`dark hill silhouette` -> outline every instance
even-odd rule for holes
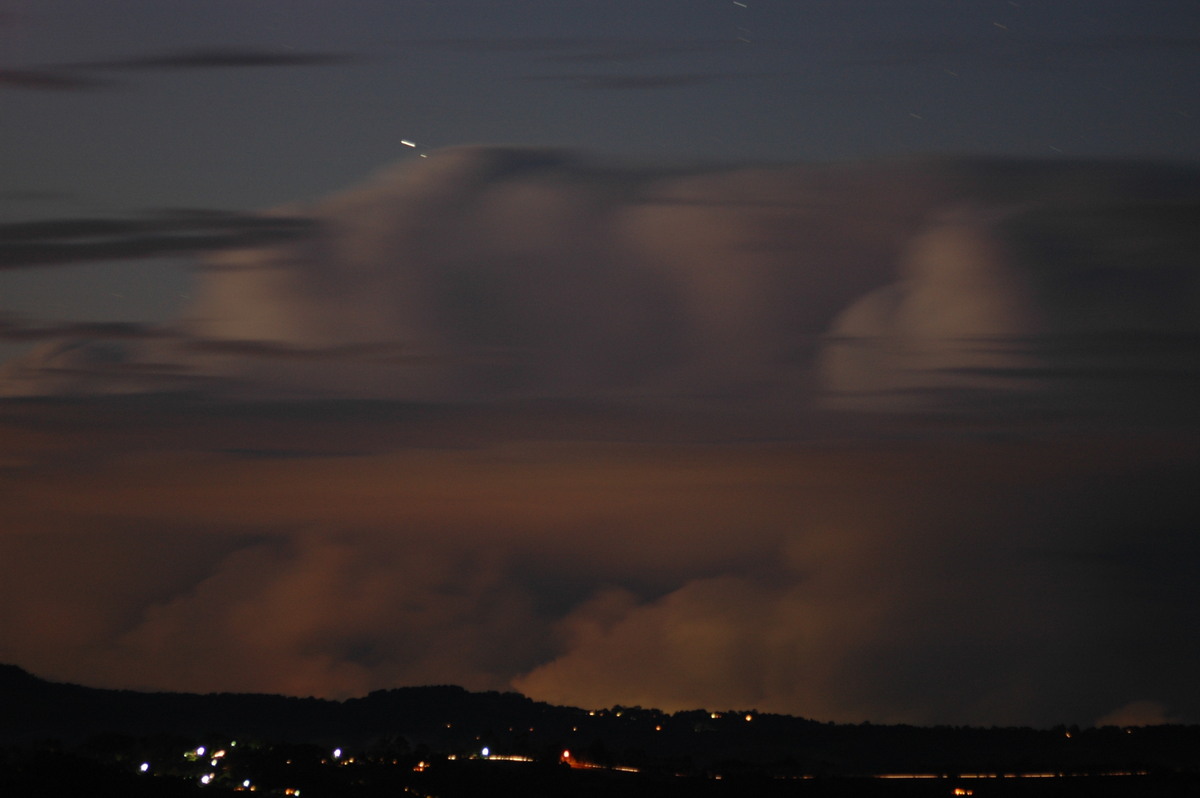
[[[138,739],[167,735],[189,740],[254,739],[280,744],[311,744],[404,755],[417,751],[470,755],[488,746],[493,754],[515,754],[553,762],[568,748],[580,760],[600,765],[630,765],[652,772],[860,775],[892,772],[909,773],[1181,771],[1200,772],[1200,726],[1163,726],[1142,728],[1056,729],[838,725],[801,718],[748,711],[715,713],[702,710],[669,714],[635,706],[592,711],[537,702],[517,693],[471,692],[456,686],[410,687],[372,692],[365,697],[339,701],[257,694],[152,693],[92,688],[43,680],[13,665],[0,665],[0,744],[28,746],[50,738],[74,745],[105,735]]]

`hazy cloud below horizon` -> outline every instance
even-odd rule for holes
[[[775,711],[842,721],[1003,724],[1089,723],[1136,702],[1159,707],[1161,718],[1197,719],[1195,623],[1196,437],[1044,434],[1003,441],[965,431],[921,440],[850,438],[815,441],[718,440],[737,431],[717,417],[652,414],[639,421],[591,409],[512,408],[489,415],[472,408],[450,410],[173,405],[157,400],[123,404],[12,405],[5,407],[0,657],[48,677],[106,686],[197,691],[249,691],[344,697],[407,684],[458,683],[474,689],[518,689],[536,698],[586,707],[624,705]]]

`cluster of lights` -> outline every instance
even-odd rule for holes
[[[985,779],[990,778],[1035,779],[1063,778],[1078,774],[1062,772],[1020,773],[959,773],[959,779]],[[202,745],[184,752],[183,757],[190,762],[207,761],[210,768],[216,769],[228,755],[228,750],[219,749],[206,756],[207,748]],[[596,768],[635,773],[640,772],[638,768],[613,765],[605,766],[575,759],[569,750],[563,750],[558,758],[560,762],[574,768]],[[489,746],[482,746],[476,756],[489,760],[525,762],[536,761],[531,756],[493,754]],[[939,779],[946,777],[940,773],[889,773],[874,775],[879,779]],[[354,757],[347,757],[342,748],[338,747],[331,750],[331,759],[341,765],[348,765],[355,761]],[[198,775],[199,785],[213,784],[219,776],[214,770]],[[1145,770],[1124,772],[1108,772],[1098,775],[1113,776],[1146,776]],[[245,778],[234,791],[257,791],[258,787]],[[753,711],[744,713],[729,713],[729,717],[739,717],[747,723],[756,719]],[[964,787],[955,787],[951,796],[973,796],[974,790]],[[290,787],[278,791],[286,796],[300,796],[300,788]],[[153,767],[148,760],[138,764],[139,773],[151,773]],[[413,772],[423,772],[430,767],[430,763],[422,760],[413,767]],[[724,717],[721,712],[710,712],[709,717],[715,720]],[[590,716],[610,714],[605,710],[587,712]],[[616,717],[622,716],[622,710],[612,710]],[[459,758],[451,753],[446,759],[453,760]],[[663,725],[655,725],[654,730],[662,731]],[[230,741],[231,748],[237,745],[237,741]],[[712,778],[721,779],[720,774],[714,774]],[[1066,731],[1065,736],[1071,738],[1071,733]],[[1125,733],[1132,733],[1132,729],[1125,729]]]
[[[193,763],[207,759],[210,767],[216,769],[229,753],[224,749],[217,750],[206,756],[208,750],[202,745],[184,752],[184,758]],[[493,754],[489,746],[482,746],[477,756],[488,760],[530,762],[535,759],[526,756]],[[559,761],[577,768],[591,768],[602,767],[595,764],[574,759],[569,750],[562,750]],[[331,759],[338,764],[346,765],[354,762],[354,757],[347,757],[341,746],[331,750]],[[217,772],[212,771],[201,774],[198,778],[199,784],[208,785],[217,780]],[[250,779],[245,779],[234,790],[239,791],[257,791],[257,785],[253,785]],[[292,787],[280,791],[287,796],[300,796],[300,789]],[[421,761],[412,769],[416,772],[423,772],[430,766],[429,762]],[[152,765],[148,762],[142,762],[139,767],[140,772],[149,774]],[[637,768],[610,766],[604,769],[638,772]],[[588,711],[589,716],[608,715],[608,710]],[[748,723],[755,717],[752,712],[740,716]],[[710,712],[710,719],[721,719],[723,715],[717,712]],[[617,717],[624,715],[623,710],[615,709],[610,712]],[[964,792],[956,790],[953,795],[972,795],[971,791]],[[904,777],[919,777],[924,774],[904,774]],[[662,731],[664,727],[660,724],[653,727],[657,731]],[[889,774],[886,778],[896,778],[902,776]],[[453,760],[458,758],[452,754],[446,758]],[[231,741],[230,747],[236,746],[236,741]],[[451,728],[453,724],[447,723],[446,727]]]
[[[185,752],[185,757],[190,761],[196,761],[205,757],[207,750],[204,746],[199,746],[192,751]],[[218,765],[220,760],[226,756],[226,752],[223,748],[212,753],[209,759],[209,766],[215,769]],[[202,774],[199,778],[200,785],[210,785],[216,778],[216,772],[210,772]]]
[[[219,749],[209,754],[207,748],[202,745],[193,749],[189,749],[183,753],[183,758],[190,762],[196,762],[207,759],[209,768],[216,768],[221,764],[221,760],[227,757],[228,753],[227,749]],[[217,780],[218,775],[215,770],[202,773],[197,778],[200,785],[210,785]],[[257,785],[252,784],[251,779],[245,779],[233,789],[237,791],[257,791]],[[142,773],[151,773],[152,767],[150,762],[142,762],[137,769]],[[237,746],[236,740],[229,743],[230,748]]]

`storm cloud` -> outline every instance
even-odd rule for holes
[[[309,220],[204,211],[170,211],[142,218],[126,219],[60,219],[0,224],[0,270],[53,266],[113,260],[124,260],[199,253],[222,249],[244,249],[304,235]]]
[[[1196,568],[1199,279],[1195,261],[1200,184],[1186,169],[1141,165],[934,161],[701,169],[631,168],[555,151],[473,147],[428,153],[327,198],[270,210],[262,219],[305,220],[304,235],[201,254],[194,303],[162,333],[63,327],[95,338],[55,341],[5,368],[5,392],[25,399],[0,403],[0,658],[52,677],[156,689],[251,690],[348,697],[385,686],[448,681],[566,703],[780,711],[839,721],[1039,723],[1199,717]]]
[[[1200,205],[1195,176],[1169,167],[950,161],[670,171],[616,166],[556,151],[468,147],[430,153],[323,200],[252,216],[172,219],[143,224],[81,221],[14,226],[3,258],[12,266],[182,251],[214,251],[199,266],[195,303],[175,327],[200,344],[189,348],[149,347],[153,360],[172,359],[197,373],[252,382],[257,395],[353,396],[466,401],[507,397],[729,397],[886,409],[959,406],[982,392],[998,401],[1077,402],[1080,384],[1094,397],[1138,398],[1141,377],[1158,376],[1141,398],[1188,400],[1200,363],[1200,283],[1194,263]],[[401,352],[404,357],[354,358],[312,365],[234,358],[239,347],[246,352]],[[14,388],[10,392],[37,393],[36,380]]]

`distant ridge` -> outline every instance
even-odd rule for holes
[[[585,714],[582,710],[554,707],[515,693],[473,693],[453,685],[408,687],[372,692],[369,696],[342,701],[247,693],[214,693],[144,692],[87,687],[44,680],[15,665],[0,664],[0,742],[26,741],[52,737],[71,741],[99,733],[203,735],[217,731],[281,741],[310,742],[329,740],[361,740],[402,730],[421,735],[470,718],[519,720],[522,724],[556,714]]]
[[[0,745],[26,745],[52,739],[74,744],[105,734],[142,738],[168,736],[195,740],[235,738],[281,743],[356,746],[364,749],[384,746],[468,755],[481,749],[553,759],[565,748],[585,752],[592,760],[686,763],[686,768],[701,769],[714,762],[796,773],[862,774],[895,772],[1060,771],[1099,773],[1116,770],[1200,772],[1200,726],[1162,726],[1141,728],[1055,729],[885,726],[872,724],[842,725],[752,711],[714,713],[704,710],[670,713],[633,706],[591,711],[547,704],[513,692],[472,692],[450,685],[390,689],[343,701],[258,694],[198,694],[100,689],[43,680],[14,665],[0,665]]]

